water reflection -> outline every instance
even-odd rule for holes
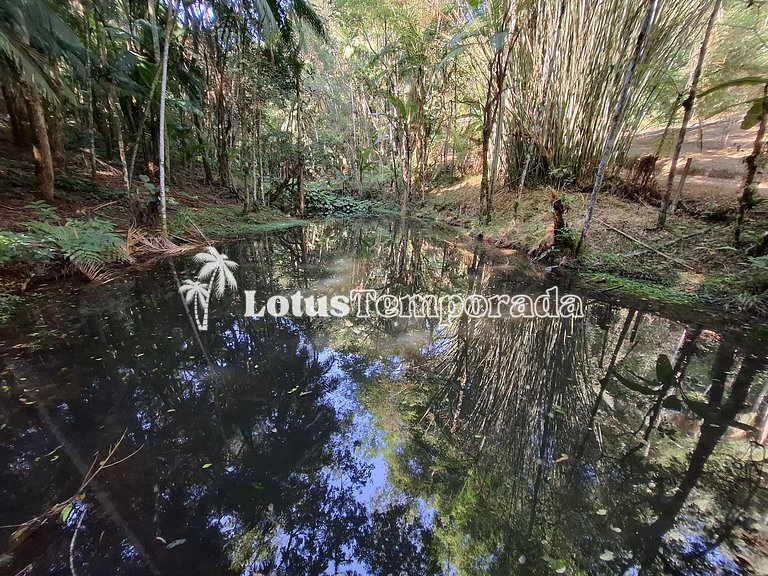
[[[459,319],[445,328],[431,319],[243,318],[244,303],[239,294],[229,294],[210,307],[207,332],[198,332],[177,291],[180,279],[192,277],[197,264],[183,257],[110,286],[49,293],[28,305],[3,340],[0,451],[1,574],[465,574],[743,574],[767,572],[766,493],[763,482],[768,414],[765,344],[755,332],[745,336],[706,319],[683,323],[653,314],[591,301],[584,319]],[[270,234],[228,246],[238,284],[264,297],[303,290],[321,295],[365,288],[396,293],[539,293],[551,282],[525,262],[458,245],[453,238],[399,222],[318,225]],[[80,483],[125,432],[113,461],[81,492]],[[55,506],[82,492],[69,511]]]

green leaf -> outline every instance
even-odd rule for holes
[[[681,411],[683,407],[683,404],[679,397],[675,395],[673,395],[665,398],[662,403],[662,407],[668,409],[676,411]]]
[[[745,78],[736,79],[724,82],[716,85],[706,90],[699,93],[699,98],[702,98],[710,94],[732,86],[753,85],[765,85],[768,81],[768,77],[743,77]]]
[[[605,561],[612,561],[615,557],[614,553],[613,552],[608,550],[604,550],[602,554],[598,557],[602,560]]]
[[[504,46],[508,33],[508,31],[504,31],[497,33],[490,37],[490,42],[494,49],[496,53],[501,52]]]
[[[61,516],[63,522],[66,523],[70,516],[73,510],[73,504],[69,503],[62,509]]]
[[[212,463],[205,463],[207,464],[203,464],[202,469],[207,469],[211,467],[212,467]]]
[[[683,399],[688,408],[695,414],[704,420],[709,424],[724,427],[733,427],[748,432],[756,432],[755,428],[746,424],[733,419],[728,419],[722,416],[718,409],[703,402],[683,396]]]
[[[662,353],[657,359],[656,370],[657,379],[661,384],[670,386],[674,385],[675,379],[674,370],[668,356]]]
[[[617,372],[612,373],[616,379],[622,384],[626,387],[633,391],[638,392],[645,395],[656,395],[659,389],[649,387],[639,383],[631,379],[624,376]]]
[[[742,130],[748,130],[759,124],[763,114],[764,98],[760,98],[753,101],[751,106],[745,115],[740,127]]]

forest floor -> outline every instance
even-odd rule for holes
[[[726,118],[693,127],[691,133],[697,137],[683,148],[683,160],[690,155],[693,160],[683,192],[684,209],[669,215],[665,230],[655,230],[659,205],[652,200],[631,200],[618,193],[603,193],[599,199],[587,241],[578,260],[558,259],[555,254],[545,251],[540,258],[567,268],[595,287],[635,298],[666,301],[671,304],[701,304],[768,317],[768,268],[764,262],[747,257],[747,248],[758,243],[768,228],[768,212],[763,202],[749,213],[741,236],[743,244],[736,248],[733,238],[733,224],[746,168],[742,160],[751,152],[754,131],[740,131],[738,118]],[[524,192],[516,219],[513,212],[517,193],[506,188],[494,196],[494,218],[490,225],[477,226],[480,175],[429,191],[419,211],[420,215],[463,227],[470,235],[478,236],[500,249],[527,251],[551,243],[552,232],[551,187],[535,187]],[[572,187],[557,191],[567,206],[566,220],[575,241],[583,223],[590,190]],[[662,131],[651,130],[639,135],[630,153],[636,157],[656,152]],[[663,186],[669,159],[657,162],[656,187]],[[758,191],[762,202],[768,199],[768,183],[763,179]]]
[[[702,149],[683,149],[695,159],[684,190],[686,212],[671,214],[665,231],[653,230],[658,207],[646,201],[633,201],[607,192],[600,197],[585,251],[577,261],[560,259],[554,253],[544,253],[543,261],[562,265],[595,287],[619,295],[678,304],[701,303],[768,316],[768,268],[746,256],[744,247],[734,248],[732,224],[750,138],[726,120],[700,127]],[[480,176],[471,176],[431,191],[417,208],[416,216],[459,226],[472,235],[482,234],[485,240],[501,249],[524,250],[546,244],[551,232],[551,188],[533,187],[523,195],[516,219],[512,212],[517,193],[506,190],[495,194],[493,223],[487,226],[476,226]],[[169,226],[173,241],[180,244],[202,240],[244,236],[264,230],[299,224],[298,220],[271,209],[243,215],[241,202],[220,187],[205,185],[201,175],[185,169],[171,172],[184,175],[170,182]],[[91,182],[86,149],[69,150],[67,171],[56,171],[57,211],[64,218],[85,214],[110,220],[119,233],[125,233],[131,224],[119,168],[99,161],[96,180]],[[25,207],[34,200],[35,178],[30,149],[15,149],[0,121],[0,230],[24,232],[25,224],[36,217],[35,211]],[[566,223],[575,231],[580,229],[589,194],[578,188],[559,191],[567,206]],[[750,213],[742,237],[745,244],[754,244],[768,228],[768,219],[762,205]],[[17,294],[26,287],[25,271],[0,266],[0,294]],[[651,131],[641,135],[632,151],[639,156],[656,149],[660,132]],[[657,179],[663,180],[664,166],[660,162]],[[759,191],[764,200],[768,194],[764,183]]]
[[[263,209],[244,216],[242,203],[229,192],[217,186],[205,185],[202,175],[186,169],[175,172],[182,176],[171,178],[168,195],[168,224],[172,242],[182,249],[195,247],[206,241],[249,235],[262,231],[300,224],[304,222],[275,211]],[[132,223],[120,170],[113,165],[98,160],[96,178],[91,180],[87,149],[68,149],[66,170],[57,169],[55,179],[55,207],[61,223],[68,218],[96,217],[113,223],[115,232],[125,237]],[[12,145],[9,130],[0,113],[0,231],[24,233],[29,223],[39,216],[29,205],[37,199],[34,193],[36,186],[34,165],[30,147],[19,148]],[[18,264],[0,265],[0,325],[19,300],[19,295],[28,290],[44,288],[65,278],[73,279],[66,269],[53,262],[43,266]],[[133,263],[140,264],[159,255],[146,252],[134,255]],[[123,265],[109,271],[118,274],[130,266]],[[158,232],[151,227],[145,234],[149,239]]]

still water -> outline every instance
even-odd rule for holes
[[[488,575],[707,575],[768,574],[768,498],[765,467],[768,412],[765,330],[686,310],[655,313],[634,304],[613,305],[599,294],[585,294],[585,318],[460,318],[443,327],[431,319],[244,317],[243,289],[254,290],[261,301],[275,294],[343,294],[365,288],[395,293],[539,294],[559,280],[526,261],[459,243],[449,234],[397,222],[326,223],[269,233],[220,248],[240,266],[234,271],[239,290],[210,300],[206,331],[197,330],[194,306],[187,309],[177,288],[200,268],[190,254],[166,260],[105,285],[50,289],[29,302],[0,336],[0,574],[19,575]]]

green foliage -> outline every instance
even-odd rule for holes
[[[52,251],[48,248],[37,243],[33,235],[22,233],[17,233],[6,231],[0,231],[0,266],[19,264],[28,265],[35,264],[49,260],[52,255]]]
[[[61,223],[55,208],[39,201],[26,206],[36,212],[38,218],[26,224],[27,233],[0,232],[0,265],[7,264],[35,265],[61,259],[74,265],[88,277],[93,278],[106,264],[130,260],[123,238],[114,232],[114,225],[108,221],[96,218],[70,218]]]
[[[67,219],[64,224],[54,224],[49,222],[33,221],[28,225],[32,232],[38,234],[42,241],[50,244],[56,253],[72,263],[82,270],[95,270],[108,263],[120,261],[125,261],[129,260],[124,240],[113,231],[114,226],[110,221],[94,218],[84,220],[76,219]]]
[[[21,301],[21,297],[16,295],[0,292],[0,325],[6,324],[10,319],[14,310]]]
[[[351,197],[338,195],[331,192],[319,190],[308,190],[305,196],[307,213],[312,214],[356,217],[370,215],[377,204],[369,200],[359,200]]]

